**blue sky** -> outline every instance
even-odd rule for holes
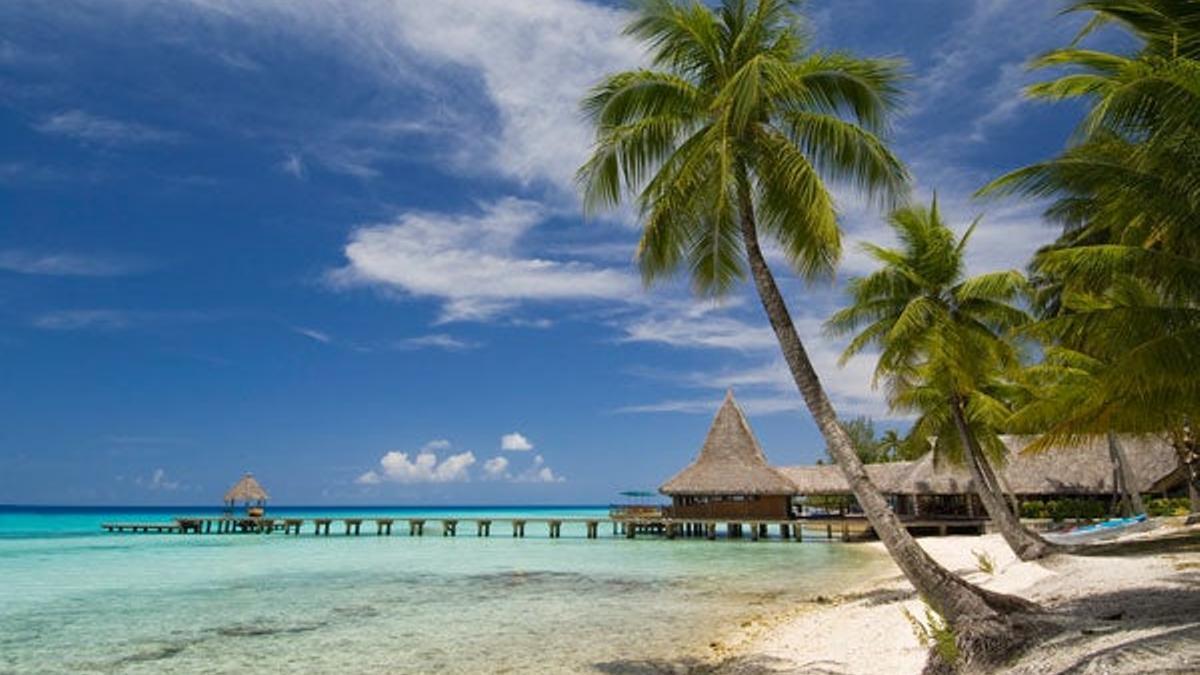
[[[252,469],[282,503],[606,503],[621,489],[653,487],[692,458],[726,387],[734,387],[773,462],[814,462],[825,450],[788,379],[755,298],[743,291],[718,304],[693,300],[681,282],[644,291],[631,262],[637,224],[625,213],[584,221],[571,176],[587,152],[588,133],[577,112],[578,97],[602,74],[639,64],[641,51],[618,34],[626,18],[621,8],[576,0],[403,2],[313,0],[9,1],[0,6],[0,503],[212,504],[241,472]],[[1047,156],[1064,145],[1078,111],[1021,100],[1027,58],[1068,40],[1080,24],[1043,0],[812,1],[808,6],[816,46],[908,60],[908,104],[893,133],[894,146],[916,175],[918,199],[935,189],[955,224],[985,214],[970,261],[974,270],[1014,267],[1054,234],[1030,204],[973,204],[972,191],[998,172]],[[865,414],[895,426],[870,382],[870,355],[837,369],[838,342],[820,336],[820,323],[840,301],[838,282],[806,288],[777,267],[801,330],[842,415]],[[840,201],[848,242],[839,280],[867,270],[853,242],[889,240],[877,213],[847,192]]]

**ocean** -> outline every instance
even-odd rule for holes
[[[406,523],[397,522],[392,537],[376,537],[373,523],[364,523],[362,537],[313,536],[309,525],[302,536],[107,534],[98,526],[105,521],[165,522],[175,515],[215,514],[214,509],[100,509],[0,507],[0,673],[644,673],[701,656],[743,622],[820,594],[831,595],[888,570],[891,563],[875,550],[810,536],[804,542],[623,539],[602,525],[599,540],[586,539],[583,525],[564,524],[561,539],[548,539],[544,525],[530,523],[525,539],[513,539],[506,524],[494,523],[491,538],[476,538],[472,523],[460,524],[458,537],[441,537],[436,523],[427,524],[425,537],[409,538]],[[269,515],[501,518],[604,517],[607,509],[587,507],[443,508],[292,508],[269,508]]]

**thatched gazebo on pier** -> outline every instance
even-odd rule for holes
[[[670,517],[715,519],[724,518],[789,519],[791,497],[795,492],[794,485],[769,464],[744,415],[729,390],[715,417],[699,454],[692,463],[662,485],[659,491],[672,498]]]
[[[239,503],[244,504],[246,508],[246,515],[251,518],[263,516],[266,503],[269,497],[266,491],[254,477],[252,473],[247,472],[238,482],[233,485],[225,495],[224,500],[227,513],[231,515]]]

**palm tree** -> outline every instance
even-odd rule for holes
[[[1082,99],[1091,104],[1073,146],[1057,158],[1003,175],[980,191],[992,195],[1016,193],[1054,199],[1047,214],[1065,225],[1063,237],[1035,257],[1034,271],[1047,282],[1053,315],[1038,322],[1041,337],[1102,363],[1106,408],[1131,407],[1128,417],[1145,421],[1144,412],[1170,437],[1188,473],[1193,512],[1200,515],[1200,441],[1194,421],[1200,413],[1200,384],[1191,375],[1200,364],[1200,241],[1195,225],[1200,213],[1200,3],[1177,0],[1088,0],[1073,3],[1069,9],[1094,13],[1080,39],[1100,24],[1115,23],[1141,41],[1140,49],[1129,55],[1080,48],[1077,43],[1041,56],[1033,65],[1068,69],[1068,73],[1029,88],[1032,96],[1049,99]],[[1074,296],[1070,308],[1058,301]],[[1142,289],[1132,296],[1124,292],[1131,288]]]
[[[904,446],[904,438],[900,436],[898,432],[893,429],[887,429],[880,437],[878,443],[878,452],[882,462],[894,462],[909,458],[903,454]]]
[[[887,380],[892,407],[922,414],[911,437],[936,438],[942,454],[966,465],[989,517],[1021,560],[1037,559],[1055,551],[1055,547],[1024,527],[1004,499],[1002,486],[990,462],[1005,460],[1008,453],[998,434],[1009,414],[1003,395],[1003,375],[1019,363],[1017,350],[1002,334],[1027,324],[1028,316],[1010,303],[1025,287],[1023,276],[1011,270],[966,278],[964,251],[978,220],[959,239],[942,221],[935,196],[931,207],[907,206],[894,210],[887,219],[902,244],[898,250],[865,243],[863,249],[881,265],[876,272],[849,282],[850,306],[834,314],[826,324],[831,334],[857,333],[842,354],[842,363],[870,345],[881,349],[875,374],[876,381]]]
[[[1135,488],[1136,481],[1116,432],[1121,429],[1138,431],[1159,426],[1162,422],[1156,415],[1148,416],[1146,410],[1136,411],[1142,419],[1128,419],[1137,407],[1106,400],[1103,395],[1108,391],[1106,368],[1110,365],[1088,355],[1062,346],[1051,345],[1046,348],[1043,361],[1028,368],[1023,378],[1033,393],[1033,397],[1016,411],[1008,422],[1011,429],[1020,432],[1034,432],[1040,435],[1025,451],[1038,452],[1053,443],[1080,437],[1103,435],[1107,441],[1114,466],[1114,484],[1129,515],[1146,512],[1141,498]]]
[[[938,565],[908,534],[868,476],[836,414],[793,324],[788,307],[764,256],[759,236],[767,235],[802,277],[812,279],[830,274],[840,254],[840,229],[826,180],[839,181],[886,200],[905,189],[908,174],[878,135],[898,98],[896,62],[808,52],[796,14],[785,0],[724,0],[719,9],[664,0],[642,1],[625,32],[647,43],[653,68],[616,73],[595,86],[583,104],[597,131],[593,154],[578,174],[587,210],[616,206],[627,196],[637,203],[644,227],[636,258],[647,283],[686,267],[697,293],[725,294],[748,270],[794,380],[831,453],[879,537],[914,587],[958,631],[966,652],[984,657],[1013,642],[1014,624],[1010,611],[1033,608],[1029,603],[976,588]]]

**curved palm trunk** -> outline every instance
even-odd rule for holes
[[[745,195],[741,195],[741,232],[755,285],[794,380],[833,457],[874,529],[895,562],[922,597],[960,633],[978,638],[980,643],[1003,643],[1011,640],[1012,627],[1004,614],[1016,611],[1036,611],[1036,605],[1014,597],[990,592],[967,583],[938,564],[913,539],[890,508],[884,497],[870,481],[850,439],[838,422],[836,415],[796,331],[783,297],[760,249],[750,199]]]
[[[1189,525],[1200,521],[1200,450],[1197,446],[1190,421],[1185,421],[1182,427],[1181,434],[1173,442],[1188,485],[1190,504],[1190,514],[1187,521]]]
[[[1022,525],[1001,495],[998,481],[967,423],[961,398],[954,396],[949,402],[957,431],[964,451],[964,459],[978,494],[991,520],[1015,554],[1023,561],[1038,559],[1057,550],[1054,546]]]
[[[1111,456],[1114,463],[1116,483],[1123,500],[1127,507],[1130,515],[1136,515],[1145,513],[1145,507],[1137,488],[1138,483],[1123,448],[1114,432],[1110,430],[1107,434],[1107,439]]]

